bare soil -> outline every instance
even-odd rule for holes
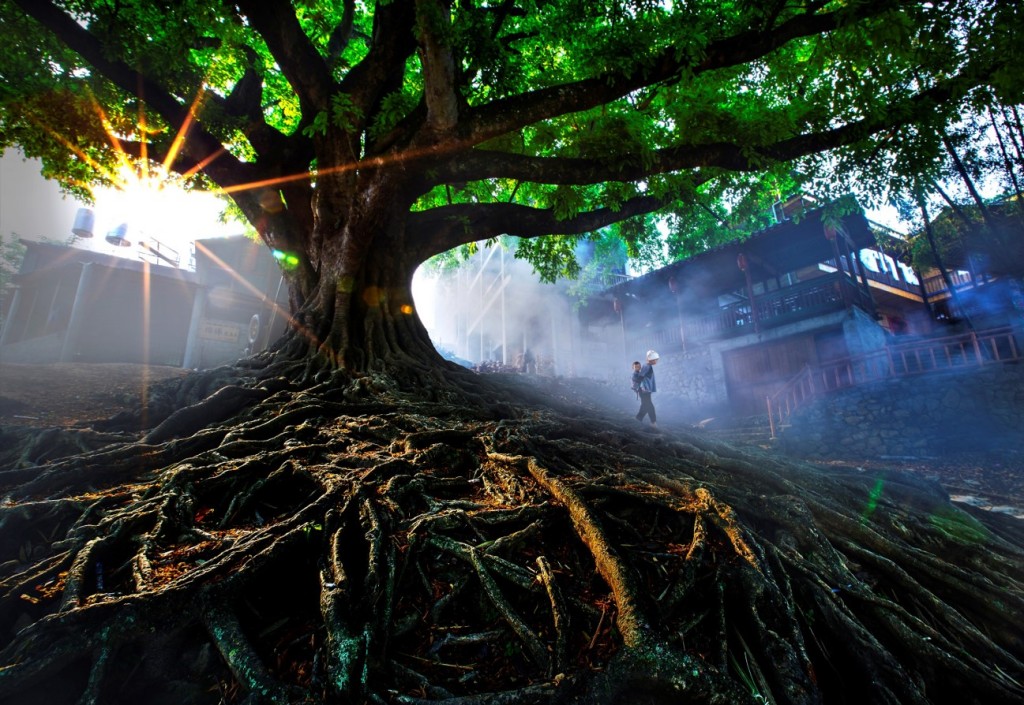
[[[76,427],[109,417],[123,410],[130,410],[145,398],[152,385],[167,379],[185,376],[190,371],[177,367],[120,363],[61,363],[40,365],[0,363],[0,425],[36,427]]]

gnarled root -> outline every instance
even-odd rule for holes
[[[568,420],[550,412],[472,416],[463,406],[391,396],[397,392],[347,380],[340,389],[325,381],[308,390],[260,390],[231,424],[209,424],[188,438],[169,433],[24,470],[6,485],[0,516],[0,633],[9,644],[0,653],[0,700],[12,703],[243,702],[502,703],[617,703],[1024,702],[1024,551],[1006,520],[961,512],[932,488],[748,454],[693,438],[663,438],[656,449],[616,422]]]

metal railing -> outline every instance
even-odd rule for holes
[[[883,379],[1015,361],[1022,359],[1012,328],[1003,327],[984,331],[891,345],[882,350],[864,355],[846,358],[815,367],[808,365],[776,392],[766,398],[771,437],[775,438],[779,430],[789,419],[794,411],[810,399],[833,391]]]

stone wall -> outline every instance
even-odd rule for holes
[[[874,457],[883,456],[940,456],[947,453],[980,451],[1024,453],[1024,363],[1005,364],[887,380],[862,386],[817,399],[796,411],[789,426],[780,434],[779,443],[782,450],[810,457],[838,455]]]
[[[707,346],[700,346],[684,352],[676,351],[669,353],[661,352],[661,357],[656,369],[657,386],[661,397],[672,397],[683,405],[704,406],[725,404],[724,382],[716,379],[712,357]]]

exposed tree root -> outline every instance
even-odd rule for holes
[[[403,395],[384,376],[355,379],[324,369],[307,389],[291,388],[274,365],[254,362],[246,370],[224,371],[174,397],[183,412],[165,414],[144,437],[58,458],[20,456],[0,473],[0,634],[0,701],[7,703],[428,703],[514,705],[529,703],[1024,703],[1024,550],[1021,530],[1010,519],[959,510],[935,487],[904,478],[821,468],[691,437],[647,436],[562,398],[516,405],[518,391],[475,378],[471,385],[415,397]]]

